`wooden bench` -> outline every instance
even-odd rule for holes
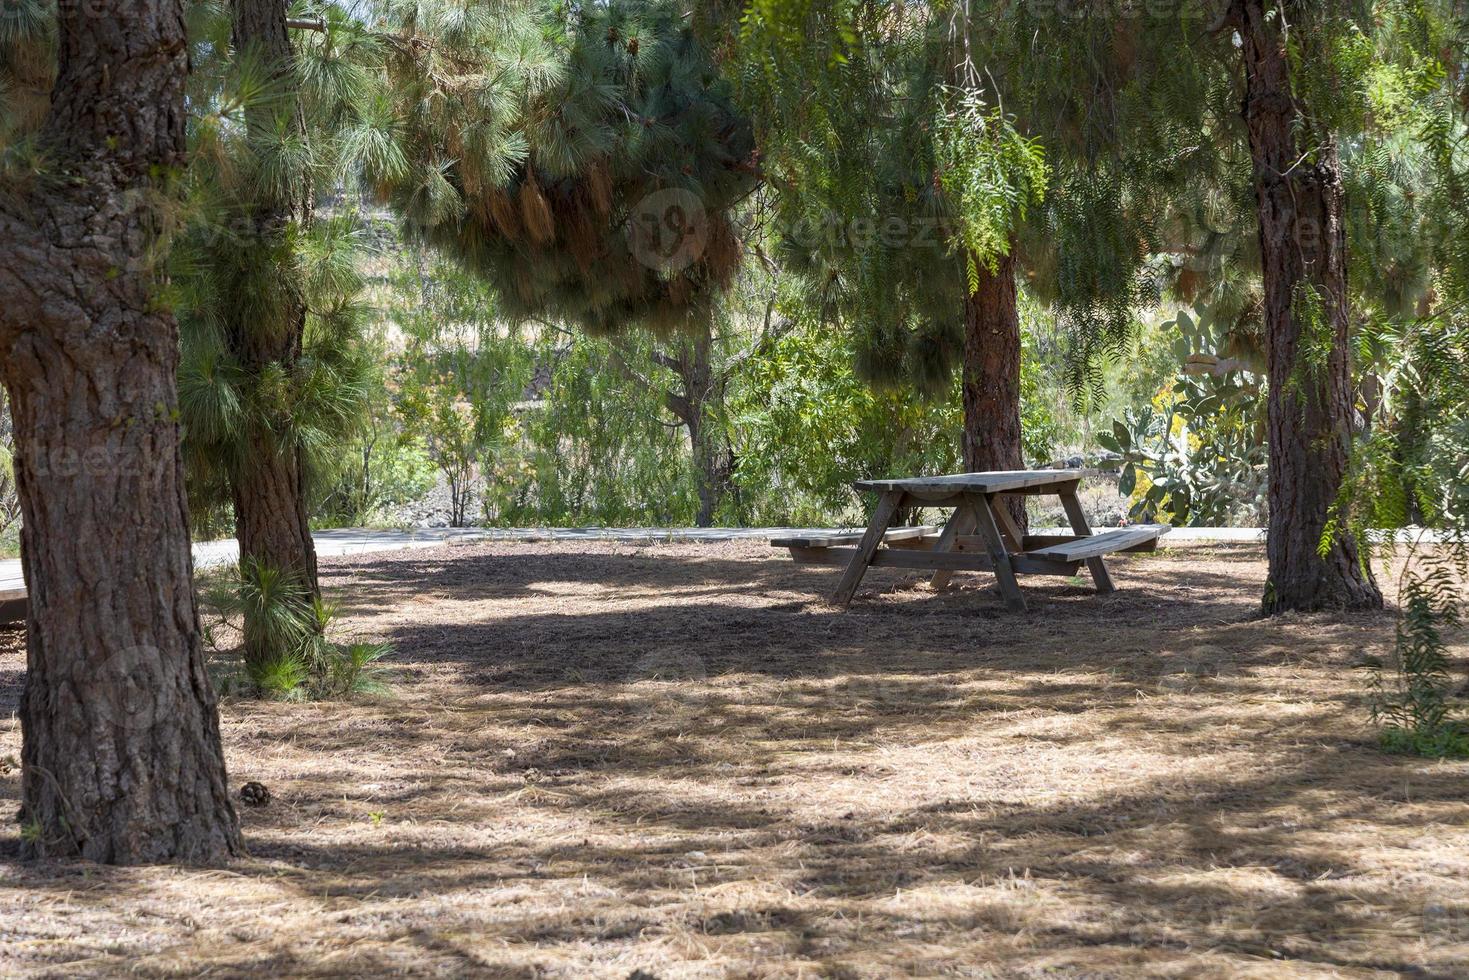
[[[1034,558],[1059,561],[1081,561],[1121,552],[1155,552],[1160,537],[1171,529],[1165,525],[1135,525],[1082,536],[1048,537],[1044,542],[1029,535],[1024,539],[1024,554]]]
[[[771,546],[805,550],[828,548],[860,542],[866,532],[862,530],[848,532],[774,539],[770,541]],[[926,537],[937,537],[940,529],[935,526],[892,527],[883,535],[883,542],[889,544],[922,539]]]
[[[23,587],[18,589],[6,588],[0,588],[0,625],[6,625],[25,621],[27,613],[27,591]]]

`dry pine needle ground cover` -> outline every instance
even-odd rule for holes
[[[327,562],[325,570],[352,633],[397,644],[393,693],[339,704],[224,703],[222,720],[233,783],[264,782],[275,800],[241,812],[251,856],[224,870],[124,869],[16,862],[18,772],[0,774],[0,975],[434,975],[512,977],[1469,976],[1469,765],[1384,757],[1364,727],[1362,658],[1388,649],[1391,615],[1252,618],[1265,571],[1259,550],[1186,550],[1113,562],[1121,592],[1099,599],[1078,581],[1030,580],[1031,613],[1008,616],[983,576],[938,597],[912,573],[873,571],[847,615],[822,606],[836,571],[799,567],[762,545],[499,544]],[[19,635],[0,653],[0,757],[18,755]]]

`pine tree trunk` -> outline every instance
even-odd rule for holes
[[[249,436],[250,448],[235,476],[233,489],[237,532],[242,560],[292,575],[315,597],[320,595],[316,555],[307,512],[302,450],[289,436],[290,418],[258,420]],[[299,364],[306,324],[306,304],[295,284],[286,237],[293,222],[305,223],[310,217],[310,200],[257,201],[242,248],[250,253],[247,267],[254,273],[280,263],[279,280],[268,292],[274,302],[261,317],[259,309],[234,311],[238,318],[229,324],[230,343],[247,377],[257,379],[276,365],[290,378]],[[287,0],[234,0],[233,42],[237,52],[254,51],[280,79],[292,77],[294,60],[287,24]],[[276,124],[274,106],[247,113],[247,129],[266,132]],[[247,628],[245,643],[248,656],[268,655],[263,639]],[[305,127],[296,110],[296,127]]]
[[[1012,241],[1010,254],[999,257],[993,273],[980,264],[978,289],[966,298],[965,311],[965,334],[962,384],[964,417],[963,462],[969,472],[1024,469],[1020,401],[1021,341],[1016,288],[1014,246]],[[1023,497],[1009,497],[1008,506],[1022,529],[1027,526]]]
[[[110,863],[220,862],[239,852],[238,824],[227,793],[216,706],[204,666],[194,593],[175,386],[178,346],[177,322],[156,303],[160,284],[147,262],[156,238],[155,180],[184,164],[187,51],[181,0],[95,0],[59,6],[59,73],[40,138],[51,152],[48,178],[0,200],[0,376],[11,394],[16,445],[15,466],[23,510],[22,555],[29,595],[27,674],[21,708],[22,760],[21,815],[25,853],[38,857],[73,855]]]
[[[292,447],[277,451],[269,434],[254,433],[249,461],[235,477],[233,490],[236,520],[236,529],[241,555],[268,567],[284,570],[298,577],[313,593],[318,591],[317,561],[305,502],[306,498],[300,453]]]
[[[1327,142],[1305,158],[1296,138],[1302,121],[1292,95],[1289,61],[1278,19],[1267,19],[1264,0],[1233,0],[1232,16],[1242,38],[1246,80],[1245,114],[1254,162],[1265,299],[1270,464],[1268,557],[1269,577],[1262,607],[1267,614],[1293,610],[1381,608],[1382,595],[1350,536],[1337,535],[1323,554],[1319,545],[1348,468],[1352,410],[1343,186],[1335,147]]]

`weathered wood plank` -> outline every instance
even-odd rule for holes
[[[871,558],[870,566],[929,570],[993,572],[994,564],[988,553],[959,551],[941,552],[883,548],[876,551]],[[1081,562],[1059,562],[1022,556],[1011,556],[1011,564],[1015,574],[1025,574],[1073,577],[1081,567]],[[841,566],[849,564],[858,551],[852,547],[806,549],[790,548],[792,558],[799,563]]]
[[[1063,508],[1074,531],[1079,535],[1085,537],[1093,534],[1076,492],[1071,490],[1060,495]],[[1115,585],[1103,559],[1098,555],[1085,557],[1088,569],[1093,578],[1096,591],[1100,594],[1107,594],[1115,591]],[[1086,542],[1074,542],[1062,548],[1079,548],[1085,546]]]
[[[798,548],[812,548],[829,547],[860,542],[866,532],[862,530],[825,535],[771,539],[770,544],[775,547]],[[911,539],[920,539],[929,535],[936,534],[939,530],[938,526],[927,525],[923,526],[889,528],[883,538],[884,544]]]
[[[985,540],[1002,596],[1008,608],[1014,612],[1027,612],[1026,600],[1020,590],[1013,566],[994,515],[997,496],[993,494],[975,494],[970,498],[980,534]]]
[[[896,540],[888,540],[884,542],[885,547],[892,548],[927,551],[933,550],[935,545],[941,538],[936,528],[935,531],[920,538],[911,538]]]
[[[928,570],[938,569],[953,571],[992,571],[993,565],[988,555],[983,553],[916,551],[910,550],[884,550],[879,551],[873,556],[872,565],[876,567],[889,567]]]
[[[854,485],[858,490],[873,491],[903,490],[927,502],[935,496],[959,494],[966,492],[990,493],[1005,492],[1052,492],[1064,486],[1077,484],[1081,478],[1077,472],[1068,470],[1036,470],[1032,471],[992,471],[927,477],[857,481]]]
[[[1083,536],[1072,534],[1048,534],[1026,535],[1022,543],[1022,551],[1031,552],[1043,549],[1055,545],[1065,544],[1080,540]],[[1154,552],[1158,550],[1158,539],[1152,539],[1130,547],[1122,549],[1120,553],[1139,553]]]
[[[968,503],[961,503],[953,512],[940,538],[933,546],[934,552],[949,552],[955,550],[957,541],[963,536],[973,532],[975,525],[975,518]],[[940,569],[931,577],[930,584],[933,589],[942,590],[948,588],[954,571],[947,569]]]
[[[862,538],[850,563],[844,572],[833,595],[832,604],[844,610],[849,604],[874,554],[903,503],[906,495],[902,490],[889,490],[882,493],[875,509],[870,523]]]
[[[999,495],[991,497],[992,510],[1005,542],[1008,551],[1015,553],[1022,550],[1021,545],[1024,535],[1022,530],[1011,513],[1008,505]]]
[[[12,624],[22,622],[26,619],[28,605],[27,590],[23,585],[17,587],[8,582],[0,590],[0,624]]]
[[[1098,534],[1082,536],[1071,542],[1029,549],[1026,553],[1032,557],[1064,561],[1078,561],[1096,558],[1109,554],[1136,548],[1149,542],[1155,543],[1160,536],[1167,531],[1167,526],[1151,525],[1141,525],[1105,531]]]
[[[870,566],[924,570],[940,569],[989,572],[994,566],[986,553],[921,551],[910,549],[880,549],[871,556]],[[792,558],[800,563],[831,565],[848,565],[857,554],[855,546],[811,549],[791,548]]]
[[[1033,558],[1023,555],[1011,555],[1010,559],[1011,565],[1016,574],[1028,574],[1072,577],[1077,574],[1081,566],[1081,562],[1065,562]]]
[[[856,553],[856,548],[834,547],[826,547],[810,548],[795,546],[789,548],[791,558],[796,562],[802,564],[813,564],[839,566],[847,565]]]
[[[1082,537],[1088,537],[1093,534],[1077,494],[1073,488],[1060,494],[1061,503],[1071,525],[1076,534]],[[1115,586],[1105,563],[1100,555],[1086,555],[1085,560],[1089,571],[1093,578],[1096,591],[1100,594],[1107,594],[1115,591]],[[1074,549],[1088,547],[1088,542],[1078,541],[1060,547]]]

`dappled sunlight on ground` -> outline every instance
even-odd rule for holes
[[[18,772],[0,777],[0,973],[408,974],[513,977],[885,977],[909,975],[1278,976],[1469,973],[1469,765],[1385,757],[1365,728],[1363,660],[1391,643],[1391,615],[1254,618],[1265,569],[1258,550],[1191,550],[1114,561],[1119,593],[1098,598],[1083,581],[1025,580],[1031,613],[1008,615],[984,576],[939,596],[914,574],[874,569],[847,614],[822,605],[837,572],[798,566],[758,543],[631,546],[582,542],[479,545],[328,561],[324,569],[351,633],[396,644],[393,694],[342,704],[224,704],[231,780],[265,782],[275,802],[241,813],[251,856],[226,870],[106,869],[70,863],[16,864]],[[12,645],[0,657],[0,697],[13,712],[24,658]],[[19,727],[11,720],[0,735],[0,757],[19,754]]]

